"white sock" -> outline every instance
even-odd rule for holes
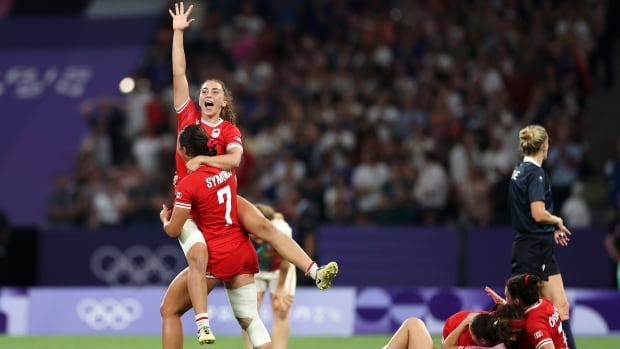
[[[316,275],[318,268],[317,264],[313,261],[309,267],[306,272],[306,275],[310,277],[315,280],[316,280]]]
[[[198,329],[205,326],[209,327],[210,326],[209,322],[208,315],[207,313],[200,313],[195,315],[195,321]]]

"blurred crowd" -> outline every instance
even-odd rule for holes
[[[200,84],[208,78],[219,78],[232,90],[244,144],[244,157],[238,172],[239,193],[254,202],[270,203],[290,220],[342,224],[445,224],[457,221],[475,225],[508,224],[506,188],[514,164],[519,160],[518,131],[524,124],[544,124],[553,140],[546,165],[553,185],[555,211],[565,210],[568,227],[589,226],[591,217],[581,183],[591,175],[583,131],[588,98],[601,71],[610,69],[600,43],[605,34],[605,1],[466,0],[461,1],[301,0],[235,1],[215,0],[196,3],[192,15],[196,20],[184,37],[192,95],[197,97]],[[79,108],[91,131],[76,154],[73,172],[56,178],[55,187],[49,198],[49,224],[53,226],[108,226],[157,222],[162,203],[171,203],[177,121],[171,97],[171,25],[166,11],[141,64],[136,71],[136,90],[121,97],[86,100]]]

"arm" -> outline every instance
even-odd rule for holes
[[[238,168],[240,164],[242,157],[243,152],[241,148],[235,147],[228,150],[226,154],[214,156],[200,155],[193,158],[189,160],[186,164],[187,168],[190,173],[198,169],[202,165],[206,165],[212,167],[218,168],[224,170],[230,170]]]
[[[290,270],[292,264],[286,260],[282,260],[280,265],[278,282],[276,290],[274,297],[275,302],[274,307],[282,309],[284,311],[288,311],[293,302],[294,298],[293,294],[286,288],[286,281],[288,273],[291,272],[296,273],[295,269]],[[295,287],[294,285],[291,287]]]
[[[184,49],[184,32],[195,19],[187,19],[193,8],[191,4],[185,12],[183,2],[175,4],[175,11],[169,10],[172,20],[173,37],[172,44],[172,63],[173,85],[173,98],[175,110],[180,107],[189,99],[189,84],[186,75],[186,59]]]
[[[162,208],[160,215],[160,219],[163,225],[163,228],[167,235],[172,238],[178,237],[180,233],[182,228],[186,221],[190,216],[190,209],[183,208],[177,207],[172,211],[172,215],[170,215],[170,211],[163,203]]]
[[[614,243],[615,237],[613,234],[607,234],[604,239],[604,244],[607,252],[612,261],[616,262],[616,263],[620,262],[620,251],[618,251]]]
[[[507,303],[505,299],[498,295],[494,290],[487,286],[485,286],[484,290],[487,295],[497,304],[505,304]]]
[[[564,224],[562,218],[552,214],[546,210],[545,205],[543,201],[535,201],[530,203],[530,210],[531,210],[533,219],[538,223],[548,225],[552,225],[557,226],[554,235],[556,243],[560,244],[564,246],[568,245],[569,240],[568,236],[572,234]]]
[[[470,313],[445,339],[440,348],[441,349],[455,349],[459,348],[458,341],[460,335],[470,323],[473,318],[478,314],[474,313]]]

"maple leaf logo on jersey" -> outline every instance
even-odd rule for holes
[[[221,129],[217,128],[215,128],[212,130],[211,137],[213,138],[217,138],[220,134],[221,133]]]
[[[543,336],[542,330],[540,330],[534,333],[534,339],[538,339]]]
[[[176,198],[179,199],[182,197],[182,193],[181,192],[177,192],[175,195]]]

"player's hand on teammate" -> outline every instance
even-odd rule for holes
[[[494,290],[487,286],[485,286],[484,290],[487,295],[497,304],[506,304],[506,300],[497,294]]]
[[[190,19],[188,18],[194,6],[190,4],[186,10],[183,2],[177,2],[174,7],[174,11],[171,9],[168,10],[172,18],[172,30],[178,30],[183,31],[188,28],[195,19]]]
[[[202,164],[199,158],[197,157],[195,157],[187,161],[186,166],[188,173],[191,173],[197,170]]]

